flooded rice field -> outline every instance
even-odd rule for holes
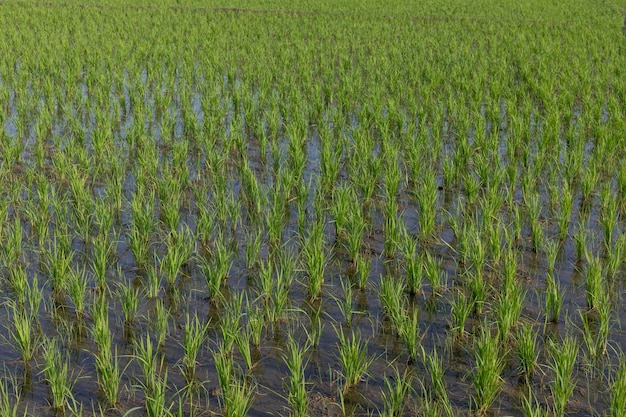
[[[344,14],[322,4],[297,12],[271,13],[251,1],[249,14],[226,3],[200,10],[196,3],[127,6],[111,0],[95,7],[19,2],[0,3],[0,21],[31,28],[29,33],[0,28],[6,39],[0,71],[0,292],[2,337],[0,341],[0,415],[214,416],[320,416],[491,415],[622,416],[626,414],[624,263],[626,256],[625,67],[621,12],[608,4],[574,5],[567,15],[532,2],[504,11],[494,25],[492,3],[484,0],[468,11],[452,0],[431,4],[403,19],[404,5],[389,5],[391,19],[377,20],[375,4]]]

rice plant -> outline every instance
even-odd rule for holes
[[[313,225],[310,233],[304,241],[302,251],[303,255],[304,267],[308,278],[307,285],[310,299],[315,299],[319,297],[321,292],[324,281],[324,277],[326,266],[328,261],[323,237],[323,223],[318,220]]]
[[[120,303],[123,314],[125,324],[130,324],[135,321],[138,313],[139,305],[140,292],[138,288],[133,288],[132,282],[127,284],[121,284],[118,289],[117,293],[117,297]]]
[[[626,415],[626,360],[622,354],[621,354],[617,368],[611,376],[610,379],[610,394],[609,415],[612,417],[622,417]]]
[[[283,359],[289,371],[287,382],[287,399],[291,407],[291,415],[295,417],[303,417],[309,415],[309,403],[308,398],[309,394],[305,374],[305,370],[308,362],[305,358],[305,354],[308,349],[307,345],[301,346],[290,335],[287,341],[287,347],[286,351],[283,355]]]
[[[402,282],[390,276],[381,276],[380,281],[379,295],[383,311],[388,319],[397,327],[403,322],[404,302],[404,286]]]
[[[546,277],[545,309],[545,318],[546,322],[558,323],[563,303],[563,294],[559,283],[556,282],[554,276],[549,272]]]
[[[95,363],[98,380],[98,384],[102,393],[108,404],[115,406],[118,402],[120,385],[122,376],[117,349],[113,345],[113,336],[109,327],[108,312],[108,304],[104,296],[100,296],[94,303],[92,310],[93,324],[91,331],[93,339],[96,343],[97,349],[94,353]]]
[[[184,328],[184,334],[182,339],[182,343],[184,354],[182,361],[185,377],[188,382],[192,381],[196,374],[197,358],[201,348],[204,344],[208,329],[209,323],[203,324],[195,313],[193,317],[187,312]]]
[[[402,416],[408,399],[412,391],[412,377],[407,368],[402,374],[397,367],[393,367],[393,376],[384,378],[385,384],[385,389],[382,393],[383,401],[383,409],[380,414],[381,416],[392,417],[397,417]]]
[[[361,340],[361,336],[358,332],[352,331],[350,336],[345,336],[343,328],[339,327],[334,329],[339,340],[338,343],[339,358],[343,368],[343,374],[345,381],[345,388],[357,385],[363,379],[367,376],[368,369],[375,359],[367,354],[367,348],[368,342]]]
[[[535,370],[538,364],[539,354],[537,337],[537,333],[534,332],[531,324],[527,323],[523,323],[518,329],[517,334],[517,354],[521,369],[521,372],[527,383],[531,381]]]
[[[431,354],[424,353],[424,361],[429,374],[430,383],[430,387],[432,395],[432,399],[437,403],[440,408],[442,414],[449,416],[455,415],[454,413],[451,402],[448,395],[448,390],[444,378],[445,369],[443,360],[434,348]]]
[[[256,386],[245,380],[233,380],[224,395],[224,415],[228,417],[243,417],[247,415],[253,403],[256,389]]]
[[[475,369],[472,375],[472,385],[475,391],[475,395],[473,398],[473,406],[477,413],[482,415],[486,414],[500,392],[504,382],[502,378],[502,371],[504,367],[504,362],[498,342],[498,338],[493,336],[488,328],[485,322],[481,327],[480,333],[476,336],[474,357],[475,361]]]
[[[22,394],[18,387],[18,382],[14,376],[4,376],[0,381],[0,416],[7,417],[18,417],[20,414],[20,403],[22,399]],[[21,415],[25,417],[28,415],[28,407],[26,406]]]
[[[11,310],[13,321],[12,326],[9,328],[8,333],[12,341],[19,351],[22,360],[26,363],[30,362],[33,358],[36,351],[40,344],[38,330],[32,327],[34,324],[31,315],[26,312],[23,307],[14,302],[10,302],[9,307]]]
[[[417,294],[421,289],[424,276],[424,267],[423,258],[419,255],[417,241],[406,232],[403,236],[403,251],[406,274],[406,285],[410,294]]]
[[[458,337],[459,339],[464,340],[467,335],[465,328],[468,319],[474,310],[474,302],[466,296],[463,291],[457,291],[456,296],[450,302],[450,322],[449,324],[450,330],[454,338]]]
[[[420,319],[420,314],[417,308],[413,308],[403,312],[402,317],[397,325],[398,334],[406,346],[411,361],[416,362],[421,357],[422,347],[421,342],[422,338],[419,327]]]
[[[69,357],[62,355],[60,348],[56,339],[48,339],[43,344],[43,351],[44,367],[43,372],[48,383],[51,395],[51,405],[54,409],[61,410],[67,409],[75,404],[75,399],[72,391],[77,379],[69,370]]]
[[[554,403],[554,413],[558,416],[563,416],[568,402],[576,386],[576,384],[573,378],[574,366],[577,358],[579,346],[577,341],[572,336],[566,336],[561,343],[549,340],[548,345],[551,361],[550,368],[554,374],[554,378],[550,386]]]

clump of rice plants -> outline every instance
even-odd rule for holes
[[[550,340],[548,345],[551,358],[550,368],[554,373],[554,378],[550,387],[552,393],[554,404],[554,413],[559,416],[564,415],[566,406],[572,394],[576,384],[573,378],[574,366],[577,358],[579,346],[577,341],[572,336],[568,336],[560,343]]]
[[[493,336],[488,328],[486,322],[482,324],[480,332],[476,337],[475,344],[475,369],[472,375],[472,382],[475,392],[473,399],[474,409],[480,414],[485,414],[496,399],[503,385],[502,372],[504,364],[500,346],[498,342],[498,338]]]

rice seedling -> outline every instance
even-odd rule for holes
[[[119,300],[123,314],[125,324],[133,323],[136,319],[138,311],[139,305],[140,292],[138,288],[134,288],[130,282],[126,284],[120,284],[118,288],[117,295],[117,299]]]
[[[54,409],[63,410],[72,406],[75,402],[72,390],[77,380],[69,371],[69,359],[61,354],[60,348],[56,339],[48,339],[43,343],[44,373],[50,389],[51,395],[51,405]]]
[[[584,223],[579,223],[575,232],[574,235],[575,246],[577,259],[580,260],[587,256],[587,232]]]
[[[463,341],[466,338],[467,334],[465,326],[469,317],[474,310],[474,302],[469,298],[460,290],[456,292],[456,296],[450,302],[451,307],[449,327],[454,339],[458,338]]]
[[[309,296],[312,300],[317,299],[320,295],[324,281],[324,276],[326,267],[328,260],[325,248],[324,249],[323,228],[324,226],[322,221],[318,220],[313,223],[311,231],[303,243],[302,252],[303,256],[304,268],[308,277],[307,284]]]
[[[473,205],[476,201],[478,196],[479,191],[482,186],[482,181],[471,172],[467,172],[463,177],[463,182],[464,188],[469,205]]]
[[[402,238],[402,227],[397,215],[398,209],[396,200],[389,200],[385,202],[384,239],[385,237],[383,251],[385,257],[390,259],[396,257],[396,250]]]
[[[353,188],[345,186],[338,186],[333,189],[331,210],[334,220],[336,240],[347,238],[347,227],[350,218],[354,219],[354,224],[359,225],[363,217],[359,205],[356,203],[358,200]],[[360,246],[360,235],[356,235],[359,240],[359,248]]]
[[[518,322],[524,305],[525,291],[519,282],[509,281],[497,297],[495,308],[496,322],[498,329],[498,335],[502,338],[502,342],[506,343]]]
[[[468,287],[470,291],[470,297],[471,303],[474,308],[474,313],[482,316],[484,307],[490,288],[490,284],[486,281],[482,272],[466,271],[466,278]]]
[[[129,234],[129,245],[134,256],[138,266],[143,267],[148,265],[150,256],[151,236],[154,227],[153,223],[155,196],[153,191],[142,191],[139,186],[131,201],[131,207],[133,218],[133,222]]]
[[[623,417],[626,413],[626,360],[622,354],[620,354],[619,361],[617,368],[610,377],[610,394],[609,415],[612,417]]]
[[[407,368],[402,374],[397,367],[393,367],[393,376],[384,378],[385,384],[385,389],[382,393],[383,401],[383,409],[380,414],[381,416],[392,417],[397,417],[402,416],[408,399],[412,391],[412,377]]]
[[[84,314],[87,300],[87,279],[85,269],[77,271],[71,269],[67,285],[67,292],[74,305],[76,315],[81,316]]]
[[[256,390],[256,386],[245,380],[233,380],[225,393],[222,387],[224,399],[224,415],[228,417],[243,417],[247,415],[252,405]]]
[[[435,174],[433,171],[425,171],[422,176],[422,180],[419,189],[416,193],[416,197],[419,205],[419,212],[420,234],[423,239],[427,239],[432,236],[435,230],[437,193],[437,188]]]
[[[98,288],[103,291],[107,289],[107,271],[115,255],[115,242],[109,238],[107,230],[103,232],[99,232],[92,240],[92,244],[93,252],[91,257],[93,261],[91,267],[98,283]]]
[[[222,350],[225,352],[231,352],[233,345],[239,336],[241,329],[241,325],[242,309],[244,305],[244,293],[238,293],[232,297],[231,303],[225,310],[220,324],[220,328],[222,336]]]
[[[363,218],[361,213],[356,213],[352,212],[348,218],[346,230],[347,234],[346,244],[351,260],[355,265],[361,254],[361,249],[363,237],[366,230],[367,224]]]
[[[17,263],[10,266],[8,270],[8,277],[9,284],[12,290],[15,295],[15,299],[19,304],[24,305],[26,301],[26,297],[28,282],[25,269],[21,263]]]
[[[34,325],[32,315],[26,312],[23,306],[18,305],[16,302],[9,302],[8,305],[11,310],[13,321],[12,326],[7,330],[12,341],[19,351],[22,360],[27,364],[32,360],[36,351],[40,345],[37,329],[32,328]]]
[[[418,248],[417,241],[407,233],[404,233],[403,238],[403,251],[406,274],[406,285],[410,294],[416,294],[420,292],[424,275],[424,266],[422,257],[418,253]]]
[[[180,231],[174,230],[168,234],[166,246],[167,250],[165,256],[161,259],[160,266],[160,271],[164,274],[166,283],[170,288],[174,287],[182,266],[188,262],[194,250],[194,243],[192,242],[191,233],[187,227]]]
[[[203,271],[206,284],[208,288],[211,299],[215,302],[223,301],[221,289],[229,275],[233,262],[234,255],[231,249],[226,243],[225,237],[220,233],[214,243],[215,249],[211,257],[202,259],[201,264]]]
[[[262,240],[262,235],[260,231],[256,231],[251,234],[246,240],[245,255],[246,253],[246,268],[251,269],[255,267],[258,263]]]
[[[58,294],[62,294],[66,291],[68,277],[70,276],[70,271],[74,255],[74,253],[69,251],[64,250],[62,245],[56,245],[53,249],[45,251],[46,265],[48,273],[49,281],[53,291]]]
[[[557,220],[559,241],[563,241],[569,234],[569,228],[573,205],[573,194],[568,181],[563,181],[559,190],[561,203],[559,209],[557,209],[555,213]]]
[[[434,294],[440,294],[443,289],[446,285],[445,272],[443,271],[441,259],[427,251],[425,253],[425,257],[422,261],[424,270],[424,272]]]
[[[13,222],[12,227],[8,227],[5,233],[6,242],[4,248],[4,253],[5,259],[9,262],[15,262],[20,261],[24,251],[23,244],[23,231],[20,218],[16,216]]]
[[[582,171],[581,185],[581,189],[583,201],[589,201],[592,193],[596,185],[599,180],[599,173],[597,168],[596,163],[590,162],[586,168],[586,169]]]
[[[360,290],[364,290],[366,288],[369,278],[371,267],[372,260],[371,257],[365,256],[360,256],[357,260],[355,267],[355,274],[356,278],[357,286]]]
[[[307,365],[305,354],[308,349],[308,345],[299,346],[290,334],[287,341],[287,347],[286,351],[283,355],[283,359],[289,371],[287,382],[287,399],[291,407],[291,415],[295,417],[303,417],[309,415],[309,405],[308,398],[309,394],[305,374],[305,369]]]
[[[145,405],[145,409],[147,416],[151,417],[166,416],[171,414],[171,411],[175,404],[173,401],[168,404],[167,393],[168,388],[167,383],[168,373],[166,368],[162,376],[154,376],[152,379],[150,388],[144,387]]]
[[[547,268],[550,273],[554,274],[555,270],[555,267],[560,247],[559,243],[553,240],[547,239],[544,244],[544,249],[547,263],[548,267]]]
[[[151,318],[151,326],[155,336],[156,343],[156,347],[159,348],[163,347],[168,334],[169,334],[169,325],[170,312],[165,306],[163,301],[157,298],[154,308],[154,312]]]
[[[224,351],[223,346],[220,349],[212,352],[213,357],[220,387],[221,388],[222,396],[226,397],[232,384],[233,378],[234,366],[233,359],[229,351]]]
[[[564,416],[566,406],[576,386],[573,376],[574,366],[577,358],[579,345],[576,340],[570,336],[566,336],[560,344],[549,339],[548,345],[551,361],[550,368],[554,373],[554,379],[551,384],[550,387],[554,402],[554,414],[560,416]]]
[[[417,362],[421,355],[422,349],[421,341],[422,337],[419,330],[420,317],[419,312],[416,308],[403,312],[402,317],[400,322],[396,324],[398,333],[400,337],[406,346],[409,355],[409,359],[413,362]]]
[[[625,257],[626,253],[626,235],[620,234],[611,250],[608,251],[607,257],[605,261],[604,266],[606,273],[606,278],[614,279],[617,275]]]
[[[185,377],[188,383],[192,381],[195,377],[196,372],[197,360],[198,355],[205,341],[208,329],[209,323],[202,324],[196,314],[192,316],[187,312],[184,328],[184,334],[182,340],[182,345],[184,353],[182,360],[182,364]]]
[[[150,392],[157,382],[156,380],[163,367],[163,359],[159,359],[159,353],[155,351],[155,347],[148,333],[144,337],[138,338],[134,346],[134,352],[133,356],[134,360],[138,362],[142,373],[143,379],[142,386],[144,390]]]
[[[542,246],[544,237],[543,232],[543,228],[540,222],[541,208],[539,193],[535,192],[529,195],[524,194],[524,200],[528,210],[528,215],[531,231],[531,237],[533,249],[537,252]]]
[[[472,375],[472,385],[475,391],[475,395],[473,398],[473,406],[477,413],[482,415],[486,414],[501,390],[504,382],[502,378],[502,372],[504,364],[498,342],[498,337],[494,337],[488,328],[486,323],[482,324],[480,332],[476,337],[475,344],[475,369]]]
[[[109,326],[108,303],[105,297],[102,295],[94,301],[91,312],[93,319],[93,326],[91,330],[92,336],[97,348],[94,354],[98,384],[102,393],[108,404],[113,406],[117,404],[119,391],[122,375],[122,371],[119,365],[119,359],[117,355],[117,348],[113,348],[113,335]]]
[[[549,272],[546,277],[545,309],[545,318],[546,322],[558,323],[563,303],[563,294],[559,283],[556,282],[554,276]]]
[[[289,199],[284,195],[284,191],[280,189],[280,184],[277,184],[274,189],[270,190],[270,206],[268,210],[266,210],[265,221],[268,237],[268,243],[271,250],[275,250],[279,248],[286,221],[285,201]]]
[[[445,369],[444,367],[443,358],[440,358],[435,348],[430,355],[424,353],[424,361],[430,377],[430,387],[433,399],[441,410],[441,414],[450,416],[455,415],[449,398],[446,384],[444,378]]]
[[[404,286],[402,282],[390,276],[381,276],[380,281],[379,295],[381,304],[386,317],[398,328],[403,321],[404,303]]]
[[[542,417],[550,415],[547,410],[544,410],[541,405],[538,401],[536,397],[532,394],[532,390],[529,388],[528,394],[524,395],[521,401],[522,410],[524,417]]]
[[[252,306],[247,300],[248,303],[246,307],[247,321],[247,326],[249,330],[250,334],[250,341],[254,346],[258,348],[260,346],[264,328],[265,328],[265,320],[262,309],[256,306]]]
[[[367,346],[368,342],[361,340],[361,336],[359,332],[352,331],[349,337],[344,334],[344,329],[335,327],[335,331],[339,340],[338,344],[339,358],[343,368],[345,383],[344,389],[357,385],[362,380],[367,376],[368,369],[374,360],[374,358],[367,355]]]
[[[20,404],[22,399],[22,395],[18,387],[18,383],[15,377],[11,376],[0,378],[0,416],[5,417],[18,417],[20,414]],[[28,406],[26,406],[23,411],[23,416],[26,417],[28,414]]]
[[[517,356],[520,364],[521,372],[527,383],[531,381],[535,370],[537,366],[539,357],[539,351],[537,347],[537,333],[534,332],[531,324],[527,323],[523,323],[518,329],[517,334]]]
[[[338,307],[341,312],[344,319],[348,327],[352,324],[352,317],[354,312],[353,299],[353,292],[350,283],[345,280],[341,280],[341,284],[343,295],[343,297],[333,297]]]
[[[240,331],[236,333],[235,342],[238,348],[240,354],[244,361],[247,370],[250,371],[253,366],[252,354],[250,342],[251,336],[251,331],[248,326],[244,326]]]
[[[586,292],[587,307],[590,309],[598,309],[600,301],[606,299],[604,285],[603,283],[602,262],[599,258],[592,256],[588,256],[584,274],[585,274]]]
[[[586,352],[592,362],[596,362],[601,357],[606,355],[607,351],[610,328],[611,305],[608,296],[604,295],[597,308],[597,317],[592,317],[592,312],[585,312],[579,311],[579,316],[581,320],[581,329],[582,339],[586,348]]]
[[[118,404],[120,387],[123,371],[120,367],[119,358],[116,348],[111,347],[113,342],[109,341],[109,346],[99,345],[98,353],[95,354],[95,363],[99,387],[109,405],[114,406]]]

